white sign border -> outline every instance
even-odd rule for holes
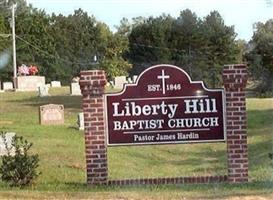
[[[226,97],[224,88],[212,89],[210,89],[205,86],[203,81],[192,81],[191,78],[186,71],[174,65],[166,64],[158,64],[160,65],[156,65],[149,67],[142,72],[138,77],[135,83],[126,83],[123,85],[123,89],[119,92],[113,93],[105,93],[104,96],[104,108],[106,109],[104,117],[105,124],[106,142],[107,146],[111,147],[118,146],[125,146],[150,145],[154,145],[175,144],[180,144],[201,143],[207,143],[222,142],[226,142]],[[212,92],[220,91],[222,94],[222,99],[223,119],[224,139],[214,140],[204,140],[178,141],[174,141],[154,142],[130,143],[109,144],[108,120],[107,97],[110,96],[117,96],[121,95],[126,91],[127,87],[136,86],[137,86],[140,79],[143,74],[152,69],[156,68],[158,67],[171,67],[181,71],[182,72],[186,75],[189,80],[191,84],[201,84],[204,90]]]

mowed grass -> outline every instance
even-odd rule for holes
[[[81,112],[81,97],[69,96],[69,87],[50,89],[51,96],[42,98],[38,97],[36,92],[12,92],[0,93],[0,131],[14,132],[25,137],[29,141],[34,143],[31,153],[38,153],[40,158],[40,165],[39,169],[42,173],[34,184],[22,190],[11,188],[0,182],[0,198],[73,198],[77,199],[82,198],[105,199],[109,198],[142,199],[158,199],[207,198],[212,199],[227,198],[236,195],[259,195],[273,199],[273,162],[269,159],[268,154],[273,151],[273,99],[247,99],[248,124],[249,170],[250,183],[246,184],[232,185],[227,184],[162,186],[102,187],[92,187],[86,185],[85,151],[83,131],[78,131],[76,122],[78,113]],[[146,146],[108,147],[108,157],[109,179],[156,177],[194,176],[203,175],[220,175],[227,174],[226,143],[212,143],[208,144],[154,145]],[[48,103],[63,104],[65,108],[65,124],[60,126],[40,126],[38,110],[40,106]]]

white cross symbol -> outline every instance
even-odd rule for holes
[[[162,74],[158,76],[157,75],[157,79],[162,79],[162,89],[163,87],[162,93],[165,94],[165,79],[169,79],[171,77],[169,75],[165,75],[165,71],[163,70],[162,69]]]

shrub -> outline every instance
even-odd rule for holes
[[[38,155],[29,155],[28,152],[30,148],[34,145],[21,137],[15,135],[12,140],[11,147],[8,147],[7,143],[5,139],[5,133],[2,132],[1,135],[4,141],[7,152],[7,155],[2,155],[2,162],[0,168],[0,174],[2,181],[7,182],[11,186],[17,186],[22,187],[31,183],[41,173],[36,171],[38,164],[39,160]],[[14,154],[10,153],[14,150]]]

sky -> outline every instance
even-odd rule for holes
[[[253,33],[253,24],[258,21],[262,22],[266,22],[268,19],[273,18],[273,0],[27,0],[27,2],[32,4],[36,8],[44,9],[48,13],[62,14],[64,15],[73,14],[74,10],[80,8],[92,15],[94,15],[97,20],[102,21],[108,25],[111,30],[115,30],[115,25],[119,25],[120,20],[124,17],[131,19],[135,17],[142,16],[146,17],[153,16],[158,16],[164,13],[169,14],[174,17],[179,16],[180,10],[189,9],[196,13],[198,17],[204,17],[214,10],[216,10],[220,13],[224,20],[226,25],[234,25],[236,33],[238,34],[237,38],[240,39],[250,40]]]

